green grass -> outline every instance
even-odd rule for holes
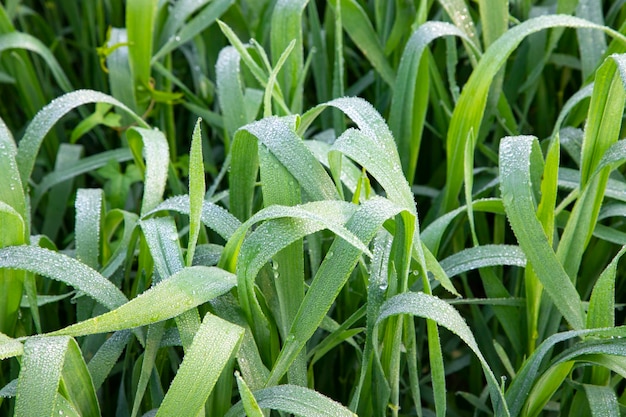
[[[626,416],[626,290],[621,259],[626,249],[626,147],[622,125],[626,98],[626,2],[517,1],[223,0],[49,2],[10,0],[0,5],[0,254],[0,415],[15,416],[413,416]]]

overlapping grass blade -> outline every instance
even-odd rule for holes
[[[500,175],[502,199],[509,221],[521,248],[556,307],[574,329],[579,330],[584,327],[584,316],[580,297],[552,248],[535,213],[536,209],[533,192],[533,187],[537,187],[536,181],[538,177],[532,178],[533,166],[543,162],[536,138],[525,136],[503,138],[500,145]]]
[[[13,32],[0,35],[0,52],[12,49],[21,49],[33,52],[41,56],[46,63],[56,81],[64,92],[68,93],[74,90],[65,73],[52,53],[40,40],[33,36],[26,33]]]
[[[193,342],[186,355],[158,411],[156,416],[169,416],[177,414],[186,415],[197,415],[213,389],[220,375],[224,370],[231,356],[235,354],[244,333],[243,329],[211,314],[207,314],[197,332]]]
[[[344,240],[335,240],[329,249],[310,286],[301,305],[279,356],[272,370],[267,386],[275,385],[287,371],[289,367],[321,322],[355,266],[362,252],[351,244]],[[374,236],[384,221],[400,213],[402,209],[385,198],[374,198],[362,204],[346,224],[346,228],[353,233],[364,243],[369,242]]]
[[[464,38],[471,46],[472,42],[468,36],[457,27],[448,23],[431,21],[424,23],[412,34],[404,49],[394,85],[389,121],[389,125],[398,144],[398,148],[405,176],[411,183],[414,178],[427,109],[429,90],[429,79],[427,58],[424,52],[429,43],[440,37],[447,36],[456,36]]]
[[[444,213],[453,209],[458,205],[457,200],[463,181],[463,173],[465,165],[463,163],[466,146],[471,134],[478,135],[486,105],[487,97],[492,81],[508,57],[524,38],[533,33],[553,27],[564,27],[585,28],[601,30],[626,43],[625,37],[610,28],[592,23],[575,17],[563,15],[552,16],[542,16],[528,20],[511,29],[490,46],[483,56],[464,87],[451,119],[446,142],[448,151],[446,159],[447,165],[445,193],[440,212]],[[473,166],[473,160],[465,162]]]
[[[165,189],[168,174],[169,160],[169,152],[168,143],[163,133],[157,130],[134,127],[127,131],[127,138],[135,159],[135,163],[144,170],[144,190],[141,211],[142,215],[155,208],[162,200]],[[142,155],[142,149],[145,159],[145,164],[144,166]]]
[[[372,66],[377,70],[383,80],[389,85],[393,85],[395,80],[395,74],[394,70],[389,63],[386,57],[382,46],[370,20],[360,4],[353,0],[331,0],[330,4],[334,7],[337,7],[337,2],[341,1],[341,12],[342,26],[367,59],[371,62]]]
[[[39,337],[28,339],[24,346],[24,352],[17,390],[21,394],[17,396],[15,414],[21,416],[34,416],[51,415],[58,412],[57,407],[58,398],[61,394],[57,392],[61,383],[70,403],[82,415],[95,417],[101,415],[91,379],[82,357],[79,347],[72,338],[65,336],[56,337]]]
[[[71,335],[75,336],[129,329],[161,321],[175,317],[231,290],[237,282],[234,275],[215,267],[194,266],[185,268],[133,299],[116,309],[104,314],[51,333],[55,335]]]
[[[114,98],[100,92],[88,90],[77,90],[64,95],[54,100],[40,111],[33,119],[26,129],[22,138],[19,143],[16,159],[23,185],[26,186],[31,175],[39,149],[46,135],[58,120],[70,111],[79,106],[84,104],[100,102],[108,103],[119,108],[124,111],[136,121],[140,126],[148,127],[146,123],[129,108],[125,105]]]
[[[496,379],[477,344],[471,331],[465,321],[455,309],[444,301],[424,293],[405,293],[396,296],[386,301],[380,308],[380,314],[376,322],[377,326],[386,318],[400,314],[410,314],[432,320],[456,334],[466,343],[479,359],[488,384],[494,411],[498,415],[509,415],[507,404]]]
[[[281,385],[266,388],[253,393],[260,408],[277,410],[298,415],[304,415],[314,417],[353,417],[357,415],[351,412],[340,404],[319,393],[308,388],[290,385]],[[246,416],[243,403],[239,403],[232,407],[226,415],[227,417]]]
[[[88,266],[66,255],[42,248],[33,246],[11,246],[0,249],[0,268],[7,269],[15,269],[32,272],[49,278],[63,282],[81,291],[109,309],[115,309],[128,301],[125,295],[110,281]],[[32,259],[38,259],[38,262],[32,262]]]
[[[625,81],[622,74],[626,71],[626,55],[613,55],[597,70],[585,131],[581,156],[580,196],[574,207],[569,221],[563,233],[557,254],[571,279],[576,283],[576,277],[583,253],[591,237],[604,196],[610,170],[606,167],[599,173],[595,172],[606,151],[618,140],[621,128],[621,118],[626,100]]]
[[[223,208],[215,204],[205,200],[202,207],[201,220],[205,225],[218,233],[222,237],[227,241],[242,224],[235,217]],[[167,210],[189,215],[190,211],[189,195],[171,197],[161,203],[152,210],[146,213],[144,217],[150,216],[158,212]]]
[[[278,79],[288,105],[292,113],[302,113],[303,90],[300,79],[304,77],[304,72],[302,14],[309,0],[280,0],[276,2],[272,15],[270,37],[273,65],[277,68],[281,56],[291,42],[295,40],[294,49],[285,60],[282,71],[278,75]]]

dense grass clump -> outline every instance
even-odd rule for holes
[[[196,0],[98,0],[79,2],[9,0],[0,5],[0,215],[0,415],[15,416],[430,416],[618,416],[626,414],[625,273],[619,262],[626,249],[626,146],[622,131],[626,93],[626,2],[577,1]]]

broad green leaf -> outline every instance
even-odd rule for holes
[[[530,170],[533,160],[542,159],[536,138],[525,136],[503,138],[500,145],[500,175],[502,199],[509,221],[520,246],[554,304],[572,327],[577,330],[584,328],[584,315],[580,297],[552,248],[535,213],[536,210],[532,187],[537,185],[532,183]]]
[[[214,386],[229,360],[236,352],[243,336],[244,331],[242,328],[210,314],[207,314],[198,330],[191,346],[187,352],[179,369],[158,411],[157,416],[185,415],[196,416],[206,401]]]
[[[88,320],[67,327],[52,333],[52,335],[71,335],[76,336],[89,334],[102,333],[133,328],[169,319],[181,314],[229,291],[235,286],[236,280],[234,275],[215,267],[194,266],[185,268],[116,309]]]
[[[13,246],[0,249],[0,268],[15,269],[32,272],[67,284],[84,293],[109,309],[115,309],[128,301],[125,295],[110,281],[88,266],[68,256],[42,248],[33,246]],[[37,262],[32,261],[37,258]]]
[[[354,417],[356,415],[340,404],[321,394],[308,388],[290,385],[280,385],[267,388],[254,392],[254,396],[259,407],[266,409],[278,410],[297,415],[301,415],[309,417]],[[244,417],[246,414],[242,403],[238,403],[229,410],[225,417]]]
[[[16,159],[20,174],[21,181],[24,186],[28,184],[40,147],[46,135],[61,117],[80,105],[99,102],[108,103],[126,112],[139,126],[148,127],[146,123],[129,108],[111,96],[96,91],[88,90],[77,90],[64,95],[54,100],[38,112],[26,129],[22,138],[19,143]]]
[[[499,388],[498,383],[495,377],[477,344],[471,331],[458,311],[444,301],[436,297],[421,293],[408,293],[400,294],[386,301],[380,308],[380,314],[376,322],[377,327],[385,318],[400,314],[410,314],[429,319],[453,332],[463,340],[479,359],[488,384],[492,403],[496,415],[509,415],[507,404],[502,393]]]

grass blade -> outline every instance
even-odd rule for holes
[[[188,415],[197,415],[214,387],[220,374],[224,371],[229,360],[236,352],[245,330],[208,313],[204,319],[159,409],[156,416]]]
[[[531,164],[535,161],[542,161],[537,139],[526,136],[503,138],[500,145],[500,173],[502,198],[508,219],[522,249],[548,294],[557,308],[573,328],[578,330],[584,328],[584,315],[579,295],[556,256],[535,214],[536,211],[532,187],[536,187],[531,178]]]
[[[40,111],[36,115],[28,126],[22,138],[19,143],[16,159],[19,170],[22,183],[25,186],[30,178],[39,149],[46,135],[58,120],[74,108],[84,104],[101,102],[110,104],[123,110],[129,115],[141,126],[148,127],[144,121],[125,105],[108,95],[99,92],[88,90],[78,90],[73,92],[66,94],[54,100]]]
[[[490,46],[483,56],[464,87],[451,119],[446,141],[448,150],[447,157],[446,188],[440,212],[444,213],[453,209],[458,205],[457,198],[463,182],[464,161],[464,154],[467,142],[470,138],[471,131],[475,135],[479,133],[491,83],[508,57],[521,42],[527,36],[538,31],[554,27],[563,27],[586,28],[604,31],[625,43],[625,38],[609,28],[586,21],[582,19],[564,15],[542,16],[528,20],[511,29]]]
[[[63,282],[83,292],[107,308],[114,309],[128,301],[125,295],[112,283],[93,269],[78,261],[65,255],[42,248],[31,246],[12,246],[0,249],[0,268],[17,269],[32,272],[56,280]],[[31,261],[36,258],[38,262]]]
[[[108,332],[133,328],[169,319],[221,295],[229,291],[235,286],[236,280],[234,275],[215,267],[194,266],[185,268],[172,276],[116,309],[102,315],[67,327],[52,333],[54,335],[71,335],[75,336]]]
[[[197,241],[200,233],[203,204],[206,187],[205,186],[205,176],[202,149],[202,140],[200,128],[201,119],[198,119],[193,133],[190,153],[189,172],[190,219],[190,225],[189,240],[186,258],[186,265],[191,267],[193,260]]]
[[[308,388],[290,385],[281,385],[267,388],[257,391],[254,394],[257,403],[261,408],[265,408],[282,411],[293,414],[314,417],[353,417],[357,415],[351,412],[340,404]],[[238,402],[225,416],[230,417],[245,416],[244,405]]]
[[[496,379],[476,343],[473,334],[458,311],[444,301],[430,295],[422,293],[404,293],[387,300],[381,307],[379,316],[376,322],[377,326],[386,318],[400,314],[410,314],[429,319],[446,328],[460,337],[476,355],[481,363],[488,384],[495,415],[509,415],[506,402]]]

